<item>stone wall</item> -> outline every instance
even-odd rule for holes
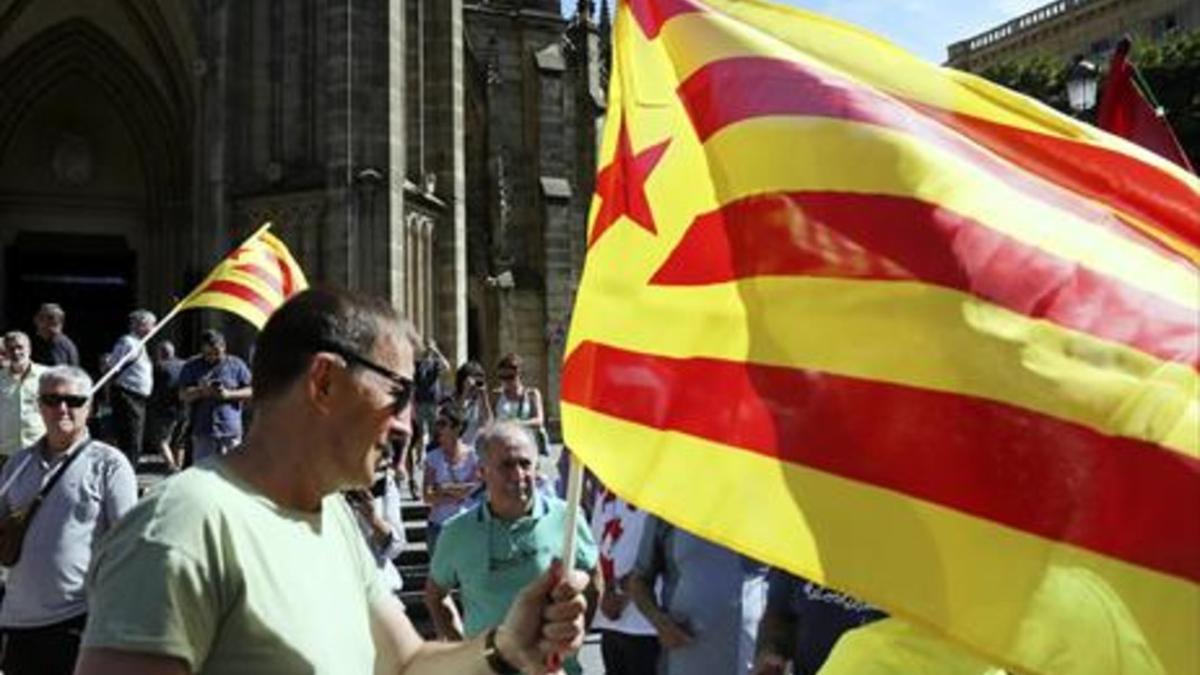
[[[590,23],[568,24],[550,3],[490,2],[465,5],[466,36],[484,79],[486,101],[475,105],[486,109],[487,166],[495,188],[494,205],[473,202],[471,228],[487,228],[487,236],[477,235],[470,239],[490,242],[486,273],[494,282],[479,285],[475,293],[476,319],[482,326],[479,355],[489,370],[503,353],[518,352],[527,362],[527,381],[544,390],[551,427],[556,427],[562,350],[584,251],[585,226],[594,170],[594,120],[599,111],[587,94],[597,63]],[[512,289],[494,281],[506,272],[512,277]]]

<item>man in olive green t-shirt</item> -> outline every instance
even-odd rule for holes
[[[89,618],[76,675],[363,673],[445,674],[542,673],[555,656],[576,650],[582,641],[585,575],[556,567],[522,590],[499,625],[461,645],[422,642],[397,599],[383,588],[340,491],[370,485],[378,459],[394,439],[409,433],[412,349],[401,320],[386,303],[331,290],[310,290],[298,294],[275,313],[259,335],[253,367],[255,421],[242,447],[165,481],[120,522],[98,550],[89,579]]]

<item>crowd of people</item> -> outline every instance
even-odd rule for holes
[[[220,331],[203,330],[193,357],[181,360],[170,340],[145,341],[156,325],[153,313],[136,310],[102,366],[117,370],[102,393],[110,410],[106,424],[96,424],[94,383],[65,332],[63,308],[47,303],[35,316],[36,334],[4,333],[0,364],[0,559],[16,541],[16,556],[1,560],[7,570],[0,612],[3,673],[366,672],[373,663],[391,663],[393,672],[583,672],[573,655],[585,624],[600,633],[604,671],[610,674],[762,675],[816,673],[842,633],[884,617],[881,612],[852,598],[757,563],[643,512],[594,482],[571,565],[558,561],[567,520],[540,390],[524,382],[522,359],[510,353],[496,363],[497,387],[479,362],[467,361],[454,372],[433,341],[419,341],[383,303],[337,291],[313,290],[296,297],[274,315],[257,340],[252,365],[230,352]],[[429,573],[423,593],[437,642],[421,641],[398,600],[404,583],[395,561],[407,545],[400,504],[408,497],[428,503]],[[170,476],[139,500],[136,472],[143,455],[158,455]],[[254,421],[243,426],[250,402]]]

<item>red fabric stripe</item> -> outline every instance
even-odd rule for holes
[[[761,57],[740,57],[713,62],[696,71],[678,91],[700,137],[704,140],[731,124],[761,116],[803,115],[848,120],[902,131],[964,158],[1010,188],[1155,249],[1165,255],[1191,265],[1186,258],[1115,216],[1112,212],[1049,184],[1045,180],[1017,170],[930,117],[927,109],[908,105],[877,91],[792,61]],[[1177,200],[1187,189],[1154,170],[1142,170],[1140,178],[1148,182],[1137,188],[1138,193],[1161,192]],[[1162,224],[1200,244],[1200,236],[1193,209],[1190,218],[1169,220]],[[1012,147],[1009,155],[1020,155],[1024,150],[1015,137],[1007,141]],[[967,125],[960,125],[956,130],[966,133]],[[1127,162],[1116,168],[1132,169]],[[1152,210],[1157,215],[1164,215],[1160,208]],[[997,129],[991,141],[997,143]],[[1038,134],[1037,142],[1047,138]]]
[[[759,276],[800,275],[840,278],[919,280],[972,294],[1014,311],[1140,349],[1159,358],[1200,366],[1200,318],[1188,309],[1022,243],[942,207],[909,198],[870,194],[823,192],[799,192],[748,197],[698,217],[675,250],[651,280],[660,285],[701,285]]]
[[[234,267],[236,270],[244,272],[253,276],[264,282],[274,290],[282,293],[282,286],[279,278],[273,275],[263,267],[257,264],[242,264]]]
[[[230,295],[246,302],[256,307],[268,316],[274,311],[275,307],[270,301],[260,295],[253,289],[235,281],[224,279],[218,279],[210,282],[197,294],[206,292]]]
[[[1132,157],[1104,148],[1015,128],[982,119],[921,106],[922,111],[1014,164],[1081,195],[1109,205],[1117,210],[1159,226],[1196,245],[1200,245],[1200,197],[1186,185],[1167,176],[1157,169]]]
[[[294,269],[291,264],[281,256],[279,256],[272,252],[271,254],[277,262],[282,279],[281,293],[285,299],[289,298],[297,292]]]
[[[635,19],[648,39],[656,39],[666,21],[680,14],[704,11],[702,6],[694,0],[628,0],[629,7]]]
[[[974,398],[816,372],[702,358],[672,359],[586,342],[573,351],[564,365],[562,400],[643,426],[685,433],[921,499],[1033,534],[1073,545],[1195,582],[1200,581],[1200,521],[1200,461],[1146,443],[1105,436],[1086,428],[1015,407]]]
[[[296,275],[292,265],[283,256],[278,253],[266,243],[261,243],[262,249],[262,253],[272,262],[278,271],[282,282],[277,288],[285,299],[289,298],[298,291],[295,280]]]

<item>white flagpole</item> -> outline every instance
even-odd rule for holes
[[[577,525],[581,503],[584,465],[572,453],[569,457],[569,463],[566,499],[565,526],[562,554],[562,560],[566,570],[573,570],[577,546]],[[563,452],[570,452],[564,447]]]
[[[129,351],[98,380],[94,384],[88,396],[93,396],[128,363],[138,357],[145,346],[162,328],[182,310],[187,297],[179,301],[169,313],[156,323],[153,329],[137,343],[135,347]]]

